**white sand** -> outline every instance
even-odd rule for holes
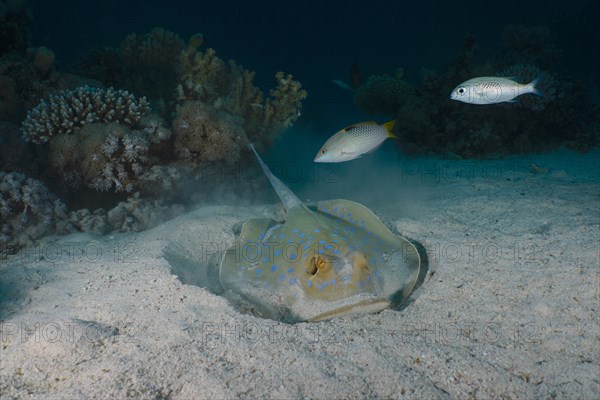
[[[265,212],[266,207],[204,207],[143,233],[114,235],[100,238],[82,234],[46,239],[37,247],[5,260],[0,268],[1,330],[0,391],[2,398],[294,398],[593,398],[600,392],[599,257],[599,225],[598,152],[582,156],[561,152],[532,159],[517,158],[501,162],[447,162],[415,159],[404,171],[417,201],[391,197],[385,187],[386,201],[369,204],[369,183],[353,197],[389,217],[401,233],[422,243],[428,251],[430,273],[407,308],[322,322],[287,325],[241,313],[220,296],[215,273],[219,258],[214,246],[225,246],[233,241],[232,225]],[[529,169],[530,162],[551,168],[547,173],[533,174]],[[389,174],[399,192],[407,193],[398,175]],[[180,282],[171,267],[187,282],[205,283],[209,289]],[[436,177],[431,167],[451,165]],[[428,173],[415,172],[415,165]]]

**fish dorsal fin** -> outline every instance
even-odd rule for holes
[[[373,121],[365,121],[367,122],[362,122],[353,124],[344,128],[343,131],[348,131],[356,127],[366,125],[378,125],[377,122]]]
[[[269,180],[273,188],[282,202],[286,210],[287,211],[296,206],[304,206],[301,200],[280,180],[272,173],[268,167],[262,160],[254,148],[253,144],[249,144],[250,147],[254,153],[263,171]]]

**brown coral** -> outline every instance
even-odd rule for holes
[[[252,83],[255,73],[245,69],[232,61],[226,64],[217,57],[213,49],[207,49],[204,53],[191,46],[182,52],[181,59],[182,71],[180,75],[180,82],[177,88],[177,98],[180,105],[187,100],[197,100],[212,105],[217,109],[242,118],[244,130],[252,141],[261,144],[267,144],[273,141],[277,135],[294,123],[300,114],[301,102],[308,95],[301,87],[300,83],[294,80],[291,75],[286,75],[282,72],[276,73],[277,87],[270,91],[270,97],[265,99],[261,90],[256,87]]]
[[[184,47],[184,41],[174,33],[160,28],[154,28],[149,33],[141,35],[135,34],[128,35],[121,45],[120,52],[123,65],[123,80],[127,89],[139,95],[144,95],[154,99],[164,99],[170,101],[174,93],[177,77],[177,64],[179,60],[180,54]]]
[[[77,135],[60,135],[52,139],[50,146],[50,160],[57,169],[64,182],[71,186],[83,185],[99,191],[132,192],[138,189],[138,183],[141,176],[151,167],[158,164],[158,159],[152,154],[156,147],[170,137],[170,131],[160,124],[149,124],[140,130],[131,130],[125,125],[113,122],[105,124],[97,123],[85,125]]]
[[[224,111],[220,111],[204,103],[197,101],[186,101],[179,110],[173,124],[173,132],[175,140],[175,152],[179,158],[196,165],[206,162],[224,161],[228,163],[232,163],[238,160],[241,147],[247,139],[243,129],[241,119]]]

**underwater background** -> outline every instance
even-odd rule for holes
[[[2,250],[11,253],[48,234],[80,231],[100,233],[144,230],[202,203],[235,204],[275,201],[274,195],[263,190],[267,186],[245,146],[251,141],[265,155],[275,173],[307,200],[356,195],[366,203],[375,197],[385,202],[386,176],[393,177],[411,157],[434,156],[450,160],[500,159],[518,155],[562,150],[595,154],[599,143],[600,61],[598,2],[593,0],[559,1],[234,1],[90,1],[0,0],[0,131]],[[311,162],[322,143],[341,128],[357,122],[373,120],[382,123],[396,118],[394,132],[400,140],[387,142],[376,152],[350,163],[318,165]],[[479,106],[449,100],[450,91],[458,84],[475,76],[513,77],[522,84],[540,77],[544,96],[522,95],[517,102]]]

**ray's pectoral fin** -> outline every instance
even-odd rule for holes
[[[222,286],[227,290],[231,289],[236,286],[242,281],[241,274],[242,268],[251,268],[253,264],[258,261],[258,257],[261,253],[262,240],[269,229],[275,226],[276,222],[270,219],[264,218],[247,220],[242,226],[240,234],[234,245],[227,250],[224,255],[221,264],[219,273]]]
[[[401,255],[402,261],[408,269],[409,276],[405,277],[408,281],[406,286],[409,294],[416,283],[421,265],[421,258],[417,249],[410,241],[403,237],[397,235],[390,231],[373,212],[361,204],[351,201],[343,199],[321,201],[317,203],[317,211],[330,217],[340,219],[348,222],[372,234],[381,238],[384,242],[384,247],[397,250],[391,253]]]

